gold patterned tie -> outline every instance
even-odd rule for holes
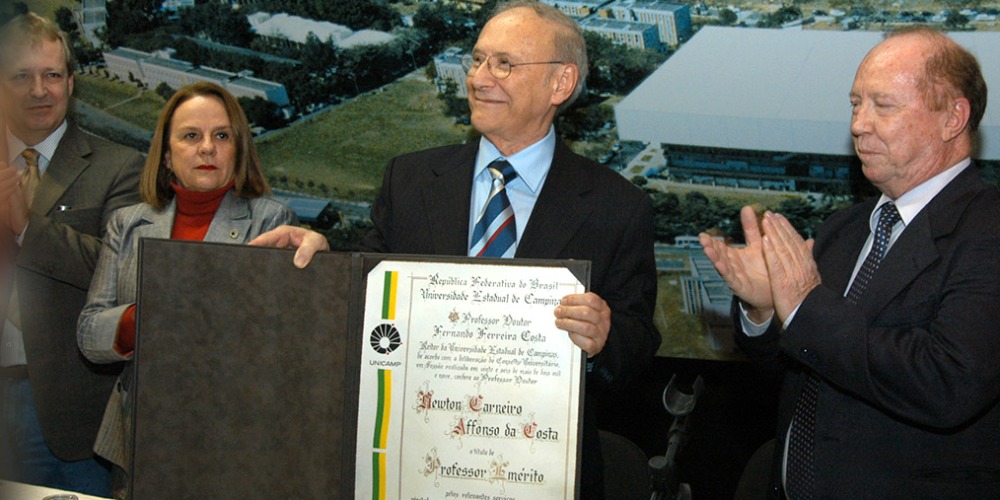
[[[20,183],[28,208],[32,205],[36,189],[40,180],[38,160],[40,156],[39,152],[31,148],[27,148],[21,154],[25,161],[26,165],[26,169],[21,176]]]
[[[21,154],[25,161],[26,167],[21,175],[19,183],[22,189],[26,203],[29,208],[33,202],[35,192],[40,179],[38,161],[40,154],[36,149],[29,148],[24,150]],[[14,282],[15,282],[10,298],[10,302],[8,314],[8,320],[19,330],[22,328],[21,323],[19,301],[16,283],[17,279],[15,274]]]

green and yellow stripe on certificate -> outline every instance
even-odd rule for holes
[[[378,392],[376,418],[374,429],[372,466],[373,470],[373,483],[372,496],[373,500],[384,500],[386,496],[386,458],[385,449],[387,445],[389,421],[391,406],[392,380],[392,370],[378,369]]]
[[[372,455],[373,476],[372,495],[373,500],[386,500],[386,455],[384,452],[376,451]]]
[[[382,314],[382,319],[391,320],[395,320],[397,290],[398,284],[398,271],[386,271],[384,281],[383,301]]]

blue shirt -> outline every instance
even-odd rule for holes
[[[516,178],[505,186],[506,191],[515,215],[515,221],[517,240],[514,245],[520,241],[552,163],[556,141],[554,126],[550,126],[549,132],[542,139],[513,155],[509,156],[502,155],[497,148],[483,136],[480,140],[473,176],[467,248],[472,246],[471,239],[477,219],[489,196],[493,180],[487,169],[488,165],[499,158],[506,159],[512,166],[517,174]]]

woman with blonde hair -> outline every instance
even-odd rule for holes
[[[253,143],[247,118],[236,99],[225,89],[213,83],[202,82],[183,87],[169,99],[159,118],[140,183],[143,202],[117,211],[110,220],[86,305],[78,322],[77,339],[81,351],[91,362],[104,364],[125,362],[125,368],[110,398],[95,445],[95,452],[116,465],[113,481],[116,498],[126,494],[123,472],[129,473],[131,416],[129,405],[125,404],[133,371],[132,359],[136,335],[136,280],[139,239],[160,238],[246,244],[262,233],[286,224],[297,224],[297,219],[289,208],[269,198],[270,193]]]

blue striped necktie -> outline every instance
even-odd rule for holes
[[[793,500],[807,500],[820,495],[814,490],[815,474],[814,454],[816,406],[820,379],[814,374],[810,374],[796,403],[791,431],[789,437],[786,476],[787,496]],[[887,251],[893,228],[902,218],[892,201],[884,204],[880,210],[880,217],[875,230],[872,246],[848,291],[845,299],[852,304],[859,304]]]
[[[503,159],[496,159],[487,168],[493,178],[492,185],[487,201],[475,224],[469,255],[476,257],[513,257],[516,239],[516,224],[513,210],[506,192],[505,185],[514,179],[517,175],[512,165]]]

